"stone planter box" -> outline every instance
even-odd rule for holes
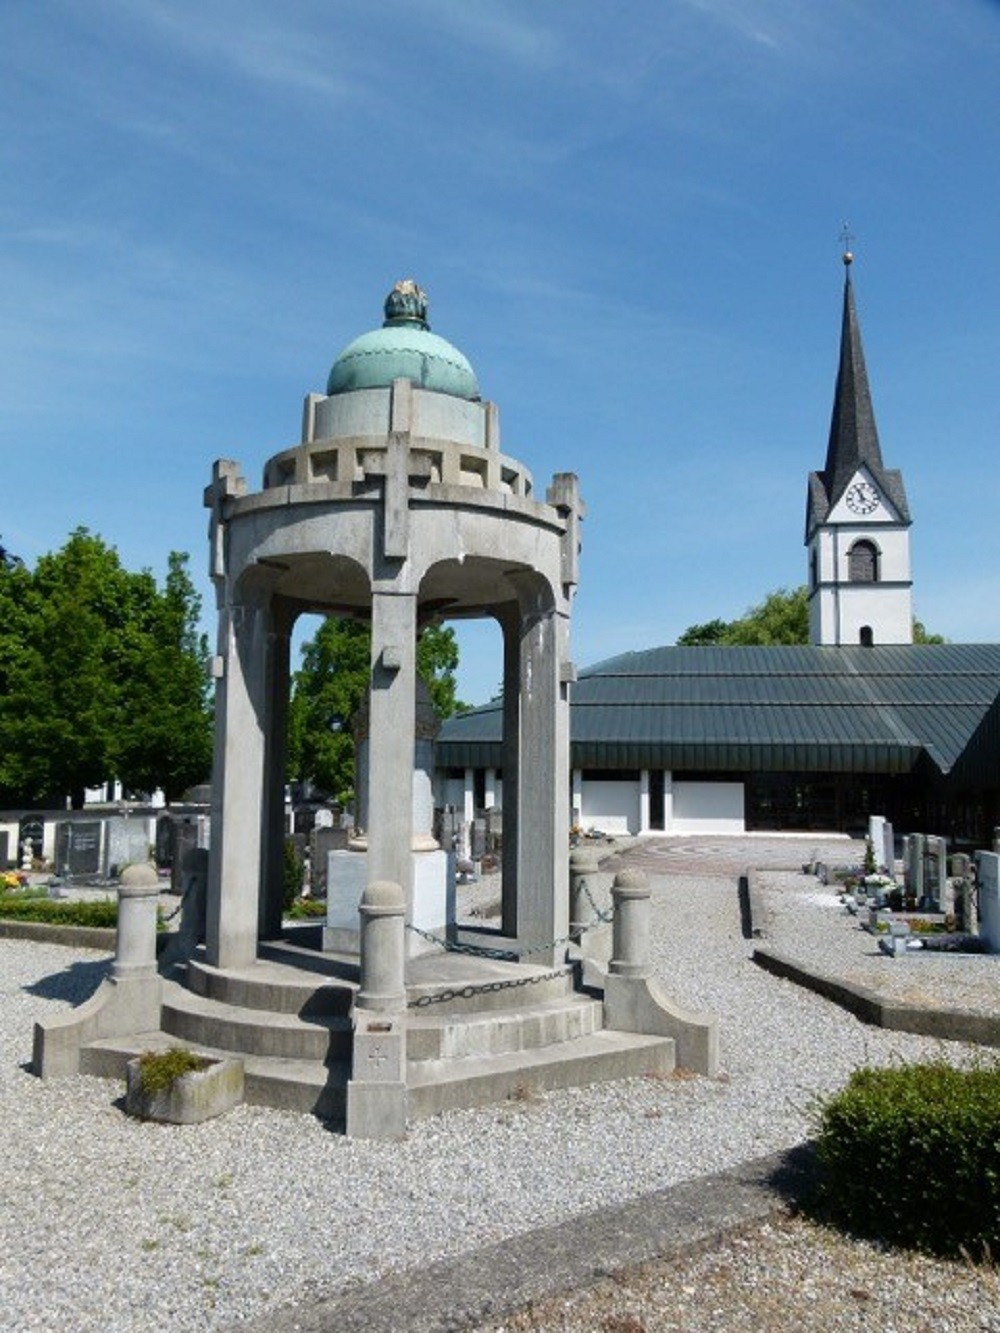
[[[224,1113],[244,1099],[244,1068],[242,1060],[233,1058],[212,1059],[204,1068],[190,1071],[177,1078],[169,1088],[150,1093],[142,1087],[139,1057],[128,1062],[126,1073],[126,1112],[138,1118],[180,1124],[198,1123]]]

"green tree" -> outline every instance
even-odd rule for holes
[[[913,642],[916,644],[942,644],[948,642],[946,638],[939,634],[929,633],[921,621],[915,618],[913,620]]]
[[[168,570],[163,591],[143,586],[145,612],[138,606],[132,633],[125,638],[122,664],[128,668],[116,743],[116,773],[127,788],[146,792],[161,786],[168,800],[178,799],[188,787],[210,775],[212,754],[207,641],[199,631],[201,601],[190,578],[186,554],[170,552]],[[137,589],[149,575],[132,576]]]
[[[729,645],[750,645],[809,644],[808,592],[805,584],[791,590],[780,588],[771,593],[760,603],[749,608],[742,617],[728,622],[718,619],[688,627],[677,640],[679,646],[697,646],[714,644]],[[922,623],[913,618],[913,642],[920,644],[945,643],[943,636],[928,633]]]
[[[353,798],[355,774],[352,723],[367,694],[370,671],[370,629],[366,623],[332,617],[324,621],[313,638],[302,644],[302,664],[293,677],[288,730],[288,775],[295,781],[309,781],[345,805]],[[442,719],[465,708],[456,698],[455,672],[458,665],[458,648],[453,629],[432,624],[422,631],[417,646],[417,670],[427,684],[437,713]]]
[[[131,573],[122,566],[116,551],[82,527],[74,532],[60,551],[40,557],[33,571],[7,567],[0,570],[0,775],[0,792],[7,803],[28,803],[69,794],[75,807],[82,804],[84,789],[118,776],[127,787],[144,791],[162,785],[170,797],[208,775],[211,741],[202,645],[197,642],[198,599],[187,576],[183,556],[172,556],[166,589],[161,592],[150,572]]]
[[[688,646],[708,644],[745,645],[806,644],[809,640],[807,590],[804,585],[792,590],[781,588],[771,593],[759,604],[748,609],[743,617],[727,622],[718,619],[689,627],[677,640],[678,644]]]

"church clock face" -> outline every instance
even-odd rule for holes
[[[872,513],[880,505],[880,496],[874,487],[869,482],[861,480],[854,483],[848,488],[845,498],[848,506],[855,513],[865,515]]]

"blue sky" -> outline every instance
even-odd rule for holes
[[[265,458],[298,440],[303,395],[323,389],[331,361],[353,336],[380,323],[382,298],[397,278],[414,275],[431,295],[431,325],[472,360],[484,395],[500,404],[504,446],[545,484],[554,471],[577,471],[588,507],[573,639],[578,664],[671,641],[692,621],[738,615],[772,589],[805,581],[803,521],[807,472],[823,465],[836,365],[842,281],[839,234],[847,218],[855,235],[854,279],[885,465],[902,468],[914,517],[915,610],[928,627],[960,642],[1000,639],[1000,243],[1000,5],[994,0],[494,0],[6,0],[0,7],[0,534],[29,563],[82,523],[116,546],[127,565],[164,571],[169,549],[187,550],[210,612],[202,493],[215,457],[236,457],[257,486]],[[461,693],[479,703],[500,679],[497,635],[467,637]]]

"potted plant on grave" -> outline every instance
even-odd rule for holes
[[[198,1123],[223,1113],[242,1101],[244,1088],[244,1068],[242,1059],[205,1056],[178,1045],[159,1051],[149,1050],[129,1061],[126,1070],[126,1112],[138,1118],[178,1124]]]

